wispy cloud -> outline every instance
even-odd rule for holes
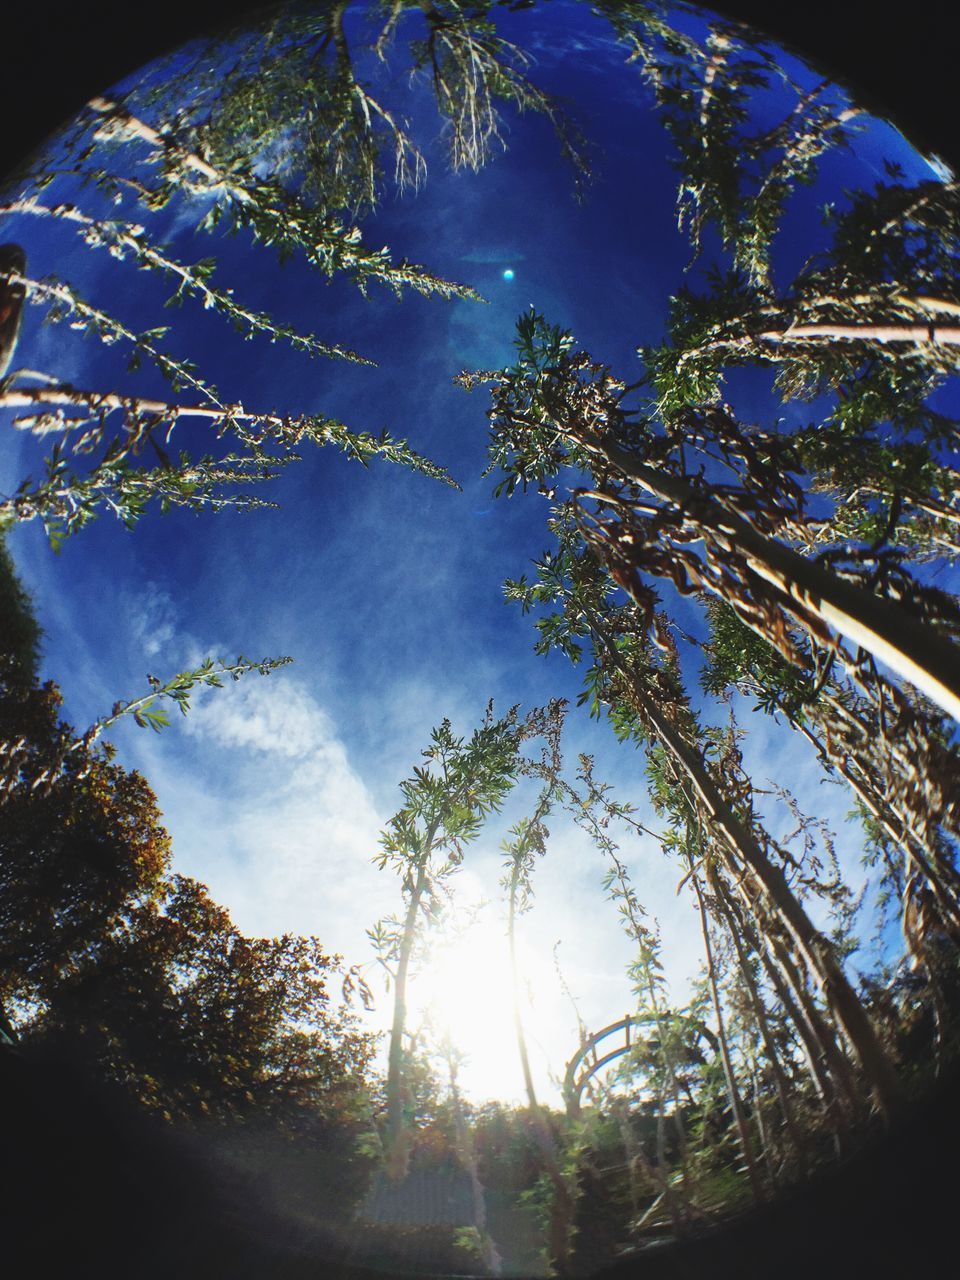
[[[132,637],[141,644],[143,654],[149,657],[170,653],[179,630],[176,619],[176,609],[170,594],[155,584],[149,582],[142,591],[135,594],[131,600],[128,615]]]
[[[394,888],[371,864],[383,820],[365,783],[353,766],[331,718],[300,680],[280,674],[262,682],[248,680],[207,695],[187,722],[187,731],[216,762],[216,777],[228,781],[231,797],[225,820],[216,833],[220,854],[212,870],[217,894],[231,910],[240,926],[251,932],[269,934],[290,931],[320,934],[328,948],[346,953],[352,961],[367,960],[366,927],[394,904]]]

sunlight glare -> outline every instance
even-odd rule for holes
[[[476,921],[457,937],[437,945],[433,954],[411,982],[411,1003],[416,1018],[429,1019],[437,1038],[447,1036],[464,1058],[459,1077],[465,1091],[475,1099],[519,1100],[524,1089],[515,1033],[512,980],[508,944],[503,922],[491,914]],[[538,989],[544,980],[536,960],[519,939],[518,946],[521,970]],[[539,1029],[529,1007],[525,990],[527,983],[522,981],[524,1018],[535,1035]]]

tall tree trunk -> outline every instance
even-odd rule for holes
[[[806,1169],[806,1148],[796,1121],[790,1097],[790,1088],[786,1079],[767,1016],[765,1006],[744,948],[740,930],[735,921],[715,868],[707,862],[707,879],[733,944],[753,1016],[759,1030],[773,1078],[783,1122],[798,1162],[799,1172],[804,1175]]]
[[[645,967],[646,995],[656,1026],[663,1071],[657,1077],[657,1137],[658,1165],[662,1182],[663,1196],[669,1210],[675,1234],[679,1236],[685,1234],[687,1224],[694,1212],[689,1170],[688,1145],[682,1117],[677,1066],[671,1045],[672,1034],[667,1024],[650,968],[648,963]],[[680,1161],[682,1196],[678,1197],[666,1174],[666,1144],[665,1083],[668,1079],[673,1105],[671,1114],[676,1134]],[[637,917],[627,888],[624,868],[616,857],[612,856],[611,860],[625,895],[624,908],[633,935],[639,946],[643,947],[643,927]]]
[[[532,1074],[522,1013],[520,974],[516,945],[516,906],[519,874],[519,862],[515,861],[511,880],[508,913],[508,941],[512,976],[515,1032],[530,1112],[545,1168],[554,1190],[554,1195],[550,1218],[550,1241],[551,1259],[558,1275],[565,1276],[569,1273],[571,1236],[575,1205],[569,1184],[560,1167],[553,1135],[537,1096]]]
[[[836,1045],[832,1030],[821,1020],[811,1021],[811,1000],[795,968],[784,969],[766,933],[762,939],[754,932],[750,915],[753,909],[749,897],[744,904],[734,902],[728,895],[727,903],[736,914],[748,946],[759,958],[769,981],[799,1041],[805,1066],[821,1104],[826,1122],[832,1135],[837,1156],[841,1158],[847,1147],[847,1134],[857,1099],[851,1095],[849,1067]],[[839,1063],[840,1074],[831,1071],[828,1063]]]
[[[960,345],[960,327],[928,324],[842,324],[825,322],[796,324],[781,330],[766,330],[750,335],[751,340],[787,346],[797,343],[807,344],[816,339],[826,339],[830,341],[863,341],[917,345],[950,346]]]
[[[811,1028],[824,1062],[836,1084],[836,1092],[839,1102],[850,1114],[859,1110],[862,1100],[853,1066],[846,1055],[831,1023],[818,1006],[807,986],[797,958],[793,954],[787,938],[778,933],[777,929],[767,929],[765,939],[780,969],[784,973],[805,1020]]]
[[[810,617],[829,626],[891,667],[902,678],[921,690],[955,720],[960,720],[960,656],[957,646],[906,610],[840,578],[781,543],[759,532],[750,522],[683,480],[639,461],[608,435],[598,445],[587,441],[586,446],[660,500],[685,510],[700,526],[742,554],[755,573],[783,593],[801,623],[809,626]]]
[[[693,809],[703,809],[729,852],[734,877],[746,867],[762,888],[769,907],[789,931],[811,973],[815,975],[843,1031],[854,1048],[880,1112],[888,1119],[901,1108],[902,1094],[899,1082],[862,1004],[845,975],[831,945],[823,938],[790,888],[781,869],[771,862],[754,834],[741,821],[721,793],[700,756],[624,667],[615,649],[614,661],[631,688],[637,709],[674,762],[680,776],[688,780],[689,794],[701,803]]]
[[[771,948],[762,941],[753,927],[751,900],[745,894],[746,902],[738,902],[732,898],[721,878],[717,876],[717,885],[727,907],[733,915],[750,949],[759,959],[779,1001],[798,1036],[810,1078],[826,1107],[836,1091],[826,1070],[824,1051],[802,1010],[795,999],[786,975],[775,962]]]
[[[762,1183],[758,1172],[730,1054],[710,937],[707,911],[699,878],[694,868],[692,855],[688,851],[688,857],[692,882],[697,901],[709,982],[718,1030],[718,1038],[728,1095],[754,1200],[759,1204],[763,1198]]]
[[[0,244],[0,389],[11,365],[21,326],[25,296],[25,285],[13,280],[13,276],[23,277],[26,267],[26,255],[19,245],[12,243]]]
[[[435,822],[426,833],[423,852],[419,856],[416,879],[412,886],[405,916],[396,973],[394,977],[394,1006],[388,1055],[387,1098],[387,1171],[391,1179],[398,1180],[406,1175],[410,1151],[403,1111],[403,1073],[404,1063],[403,1040],[406,1024],[409,969],[416,938],[417,921],[423,896],[429,881],[428,865],[437,828]]]
[[[763,1116],[763,1102],[760,1091],[758,1070],[756,1058],[752,1057],[750,1067],[750,1076],[753,1090],[754,1112],[756,1119],[758,1140],[762,1157],[764,1162],[771,1187],[776,1188],[778,1181],[777,1171],[774,1166],[771,1148]]]

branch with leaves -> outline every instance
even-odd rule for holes
[[[193,509],[269,506],[261,499],[231,492],[231,486],[271,480],[280,468],[298,459],[293,449],[305,441],[321,447],[330,443],[364,466],[377,456],[459,487],[443,468],[411,450],[405,441],[354,431],[334,419],[310,415],[292,416],[246,411],[242,405],[184,405],[135,396],[79,390],[68,386],[12,387],[0,393],[0,407],[36,410],[13,419],[15,426],[39,436],[58,436],[45,465],[47,474],[43,482],[24,481],[15,494],[0,501],[0,523],[41,518],[55,543],[86,525],[103,506],[132,528],[152,500],[158,501],[162,513],[177,505]],[[239,439],[246,452],[197,458],[183,450],[175,462],[162,447],[181,420],[199,419],[214,429],[217,439],[229,433]],[[101,457],[85,472],[71,470],[67,455],[87,456],[102,446]],[[160,460],[154,468],[132,465],[148,444]],[[119,430],[107,435],[107,421],[114,414],[121,415]]]
[[[699,252],[705,229],[715,228],[736,263],[761,291],[769,287],[772,275],[771,250],[790,197],[797,188],[813,182],[819,160],[829,150],[849,145],[863,112],[830,83],[809,77],[809,85],[798,84],[783,68],[780,53],[742,23],[721,19],[700,20],[696,34],[681,28],[668,4],[623,0],[598,0],[594,7],[606,17],[653,92],[656,108],[676,150],[672,161],[679,172],[677,203],[678,224]],[[759,120],[757,109],[762,93],[788,94],[793,102],[773,125]]]
[[[466,845],[477,838],[487,817],[499,809],[517,778],[520,731],[514,712],[495,722],[490,706],[484,721],[468,741],[455,736],[448,720],[432,731],[430,744],[422,753],[425,763],[399,786],[405,802],[391,819],[381,837],[381,852],[374,861],[379,870],[391,870],[402,878],[403,914],[380,921],[368,933],[380,963],[393,986],[394,1008],[389,1045],[385,1149],[389,1176],[397,1180],[405,1175],[414,1139],[404,1113],[404,1083],[409,985],[416,949],[423,930],[442,915],[447,884],[463,861]]]
[[[363,243],[359,226],[348,227],[336,218],[318,213],[275,179],[255,178],[249,165],[236,165],[230,172],[219,170],[179,140],[169,126],[157,128],[110,99],[94,98],[88,105],[98,120],[94,137],[97,142],[119,140],[146,144],[150,150],[145,162],[160,169],[162,184],[150,192],[151,208],[162,208],[177,192],[214,197],[214,203],[199,221],[201,230],[215,227],[226,213],[238,228],[249,228],[257,240],[276,247],[282,258],[300,250],[309,264],[328,276],[345,270],[363,291],[374,281],[388,287],[399,296],[405,287],[425,295],[481,300],[471,287],[447,281],[405,260],[393,263],[388,249],[370,250]]]
[[[286,341],[294,348],[314,356],[335,357],[371,366],[376,363],[340,345],[323,343],[312,334],[298,332],[265,313],[254,311],[237,302],[231,289],[225,290],[214,287],[210,282],[217,265],[215,258],[206,258],[190,265],[176,260],[165,248],[152,243],[143,225],[117,220],[90,217],[74,204],[43,205],[33,194],[0,204],[0,216],[20,214],[62,221],[74,226],[86,246],[104,249],[120,262],[129,256],[137,267],[174,278],[178,286],[166,305],[179,305],[188,297],[196,297],[206,310],[212,310],[227,319],[248,338],[263,333],[271,342]],[[111,181],[105,172],[100,181],[101,186]]]
[[[251,661],[240,655],[235,662],[229,663],[209,657],[197,667],[180,672],[164,681],[153,675],[147,675],[148,692],[126,702],[117,701],[109,714],[99,718],[78,738],[62,726],[55,750],[50,751],[48,761],[38,770],[29,767],[29,742],[24,738],[3,742],[0,748],[0,796],[7,798],[23,787],[30,791],[49,790],[59,777],[67,760],[74,757],[86,760],[93,759],[91,753],[104,732],[129,715],[139,727],[160,731],[170,723],[163,701],[172,702],[184,716],[189,712],[191,695],[195,689],[207,687],[221,688],[225,677],[235,681],[252,672],[266,675],[290,663],[293,658],[287,657]]]

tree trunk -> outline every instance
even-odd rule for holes
[[[915,345],[954,346],[960,345],[960,327],[928,324],[842,324],[825,322],[821,323],[791,324],[787,329],[761,331],[748,337],[748,342],[759,341],[788,346],[796,341],[801,343],[816,339],[827,339],[831,341],[866,341],[882,343],[906,343]]]
[[[757,955],[776,994],[798,1036],[806,1065],[813,1084],[825,1107],[828,1111],[836,1089],[825,1069],[825,1055],[816,1035],[794,997],[786,976],[776,963],[769,948],[759,938],[747,916],[752,910],[752,903],[738,903],[730,897],[729,892],[718,876],[717,884],[726,906],[737,922],[751,951]]]
[[[698,753],[690,746],[651,698],[646,698],[629,672],[619,668],[630,684],[637,701],[636,711],[645,719],[691,787],[733,857],[733,871],[737,873],[736,859],[754,875],[775,915],[783,921],[810,970],[815,975],[834,1014],[857,1055],[880,1112],[888,1119],[900,1109],[902,1098],[899,1082],[862,1004],[845,975],[831,945],[818,932],[790,888],[781,869],[772,863],[752,832],[740,821],[717,787]]]
[[[403,1037],[405,1030],[407,1011],[407,985],[421,900],[428,884],[428,864],[436,831],[435,823],[428,829],[423,850],[418,860],[417,878],[412,887],[405,917],[396,974],[394,978],[394,1007],[388,1056],[387,1099],[387,1171],[390,1178],[396,1180],[406,1176],[409,1154],[403,1111]]]
[[[560,1167],[552,1132],[538,1100],[530,1066],[527,1042],[521,1009],[519,965],[516,948],[516,933],[515,929],[519,863],[515,861],[511,882],[508,915],[508,936],[513,988],[515,1031],[530,1112],[545,1168],[554,1190],[554,1197],[550,1218],[550,1251],[557,1274],[562,1277],[569,1273],[571,1233],[575,1206],[569,1185]]]
[[[784,1125],[795,1153],[801,1175],[806,1171],[806,1149],[797,1126],[790,1098],[790,1091],[768,1021],[765,1007],[741,939],[740,931],[735,922],[732,912],[721,888],[716,870],[708,862],[707,873],[708,883],[716,899],[736,952],[740,972],[743,978],[752,1012],[758,1027],[772,1073]]]
[[[720,505],[716,500],[681,479],[638,461],[608,436],[592,451],[611,463],[627,477],[664,502],[681,508],[704,528],[743,555],[753,571],[780,591],[797,606],[796,615],[803,625],[810,614],[891,667],[902,678],[921,690],[949,715],[960,721],[960,653],[955,645],[898,605],[842,580],[775,539],[763,535],[748,520]]]
[[[754,1200],[759,1204],[763,1198],[763,1190],[755,1159],[731,1059],[713,957],[706,906],[698,877],[693,867],[692,855],[688,854],[691,876],[699,912],[708,977],[718,1029],[718,1037],[728,1095]]]

